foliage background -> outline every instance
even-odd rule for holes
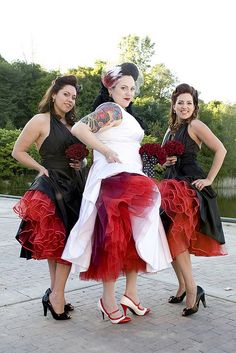
[[[57,71],[46,71],[39,64],[16,61],[12,63],[7,62],[0,54],[0,178],[10,178],[16,175],[26,175],[33,173],[15,161],[10,155],[15,141],[21,130],[26,123],[38,110],[38,104],[52,80],[61,74]],[[146,141],[161,141],[166,130],[170,105],[170,95],[178,80],[163,63],[152,66],[151,59],[155,52],[155,43],[151,43],[149,36],[142,38],[132,35],[122,38],[119,44],[120,52],[120,61],[131,61],[137,64],[143,72],[144,80],[140,95],[134,100],[134,111],[136,115],[144,120],[146,124]],[[236,105],[231,105],[218,101],[212,101],[208,103],[200,101],[200,119],[207,124],[224,144],[228,151],[223,167],[219,173],[219,177],[236,177]],[[76,75],[83,89],[77,100],[76,109],[78,119],[92,111],[92,104],[100,89],[100,77],[102,69],[106,63],[97,59],[93,67],[79,67],[69,69],[68,73]],[[205,170],[208,170],[212,161],[212,154],[207,148],[203,147],[199,160]],[[33,145],[29,153],[39,161],[38,153]]]

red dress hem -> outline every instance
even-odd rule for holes
[[[171,221],[167,231],[167,238],[171,254],[174,260],[180,253],[188,250],[190,254],[198,256],[222,256],[227,254],[225,247],[209,236],[201,232],[199,228],[200,210],[200,203],[195,190],[186,182],[173,179],[163,179],[158,185],[162,197],[161,206]]]
[[[102,181],[99,196],[96,203],[97,211],[97,215],[94,228],[92,252],[90,265],[88,270],[80,274],[80,279],[85,280],[110,281],[116,280],[119,276],[131,271],[142,272],[146,272],[146,262],[138,255],[133,237],[131,219],[133,217],[139,217],[144,218],[148,208],[154,201],[156,190],[156,185],[151,179],[137,174],[122,173],[108,178]]]
[[[66,234],[64,224],[57,214],[55,205],[49,197],[41,191],[35,190],[28,190],[17,204],[13,207],[14,212],[18,214],[25,222],[23,227],[19,231],[17,235],[17,240],[19,241],[23,248],[30,252],[33,259],[38,260],[46,259],[55,261],[62,264],[70,265],[70,262],[61,259],[65,244]]]

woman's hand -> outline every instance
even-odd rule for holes
[[[39,170],[39,175],[38,173],[37,178],[43,175],[46,175],[48,178],[49,176],[48,170],[44,167],[42,165]]]
[[[118,154],[112,150],[109,150],[105,152],[104,155],[108,163],[121,163],[121,162],[118,157]]]
[[[84,159],[80,161],[78,160],[71,159],[71,163],[69,163],[70,167],[74,168],[75,170],[79,170],[83,168],[87,165],[87,160],[85,157]]]
[[[198,179],[193,182],[192,181],[192,185],[193,185],[200,191],[206,186],[207,186],[211,185],[211,181],[207,178],[205,179]]]
[[[163,166],[167,166],[166,167],[174,165],[177,161],[177,157],[175,156],[169,156],[171,157],[167,157],[166,160],[166,161],[163,165]]]

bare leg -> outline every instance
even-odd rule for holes
[[[48,260],[49,271],[50,275],[50,282],[51,280],[50,286],[51,290],[53,290],[55,281],[56,273],[56,261],[54,260]]]
[[[178,283],[179,287],[176,294],[176,297],[180,297],[185,291],[185,283],[182,273],[179,268],[178,265],[177,266],[175,259],[172,263],[172,266],[174,270],[178,280]]]
[[[137,272],[133,270],[134,271],[127,272],[126,275],[126,285],[125,294],[121,299],[121,305],[123,306],[124,312],[126,315],[127,306],[133,312],[138,315],[143,316],[149,313],[150,312],[150,308],[145,308],[140,305],[140,302],[137,291],[137,280],[138,276]]]
[[[113,312],[118,309],[118,308],[115,297],[115,283],[114,281],[110,281],[108,282],[103,282],[103,294],[102,298],[103,304],[107,312],[109,313]],[[123,314],[119,311],[118,311],[112,315],[111,316],[112,319],[118,318]]]
[[[130,298],[137,304],[139,303],[139,298],[137,292],[137,279],[138,275],[136,271],[126,272],[126,284],[125,295],[126,295]]]
[[[56,265],[56,273],[54,285],[52,292],[49,297],[54,310],[57,314],[60,314],[64,312],[64,308],[65,302],[64,294],[66,282],[70,272],[71,266],[58,263]]]
[[[196,292],[197,290],[195,282],[193,277],[191,261],[189,253],[187,249],[186,251],[178,255],[175,260],[175,265],[177,269],[178,273],[181,273],[185,283],[186,293],[186,303],[188,308],[190,308],[194,306],[196,299]]]

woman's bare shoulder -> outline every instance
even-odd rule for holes
[[[205,129],[209,130],[207,129],[209,129],[205,123],[198,119],[193,119],[190,123],[189,125],[191,129],[196,130],[196,131],[200,129],[200,130]]]
[[[47,113],[41,113],[34,115],[28,122],[26,125],[27,126],[38,126],[36,127],[42,126],[48,124],[50,117],[51,116]]]
[[[32,118],[31,120],[35,120],[39,121],[39,120],[43,122],[44,121],[48,121],[50,117],[49,113],[37,113],[39,114],[35,114]]]

